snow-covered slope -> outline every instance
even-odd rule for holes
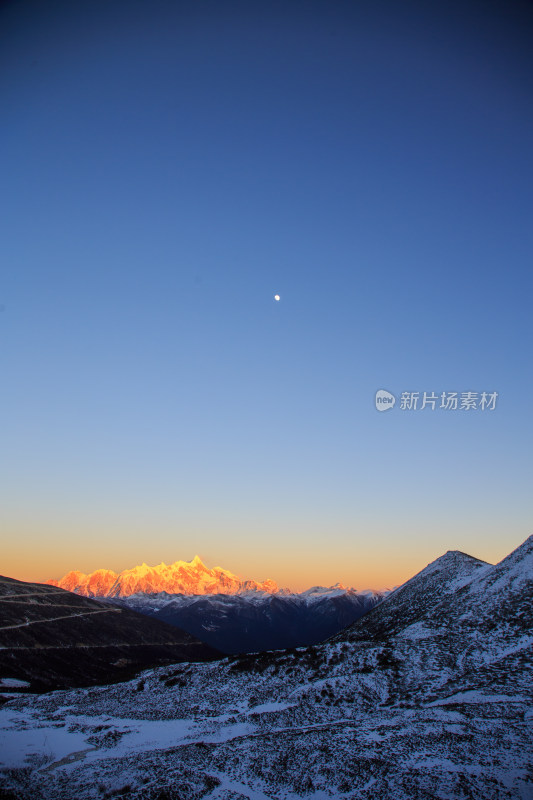
[[[48,579],[47,583],[87,597],[123,597],[138,593],[203,594],[236,594],[253,591],[272,593],[280,591],[275,582],[271,580],[260,582],[242,579],[221,567],[207,568],[198,555],[190,562],[178,561],[170,565],[163,563],[153,567],[144,564],[123,571],[118,574],[110,570],[100,569],[88,575],[78,571],[71,571],[59,580]]]
[[[533,537],[495,567],[458,554],[445,554],[348,629],[322,645],[289,652],[264,653],[207,664],[179,665],[147,672],[127,684],[12,699],[0,713],[0,758],[14,769],[4,774],[3,788],[37,800],[128,796],[132,800],[181,797],[190,800],[294,800],[305,797],[317,800],[526,800],[532,797],[532,654],[531,617]]]
[[[469,582],[476,574],[483,574],[494,567],[459,551],[449,551],[431,563],[415,576],[387,595],[387,601],[383,603],[351,630],[349,635],[351,640],[375,638],[382,633],[388,637],[418,620],[425,614],[441,604],[448,595],[453,595],[460,586]]]

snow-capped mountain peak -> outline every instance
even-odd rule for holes
[[[50,580],[46,583],[89,597],[127,597],[138,593],[151,594],[165,592],[169,594],[203,595],[220,594],[239,594],[245,592],[265,592],[269,594],[277,593],[279,589],[275,582],[268,579],[263,582],[242,579],[230,572],[219,567],[211,569],[204,564],[199,556],[195,555],[191,562],[177,561],[169,566],[162,562],[152,568],[144,562],[140,565],[124,570],[118,574],[110,570],[100,569],[88,575],[78,571],[71,571],[59,580]]]

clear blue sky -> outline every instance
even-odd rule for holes
[[[458,548],[490,560],[499,559],[531,533],[532,437],[533,70],[531,6],[524,2],[114,2],[19,2],[3,3],[0,16],[1,183],[0,371],[1,385],[0,523],[5,536],[1,573],[29,580],[60,576],[68,569],[115,568],[200,556],[251,578],[271,577],[296,588],[342,580],[361,587],[397,584],[446,550]],[[499,392],[494,412],[375,411],[374,393],[376,389]]]

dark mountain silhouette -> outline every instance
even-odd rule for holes
[[[36,690],[110,682],[127,678],[139,670],[171,662],[208,660],[218,656],[214,650],[187,633],[157,620],[152,620],[141,614],[87,598],[44,584],[28,583],[0,576],[0,677],[26,680]]]

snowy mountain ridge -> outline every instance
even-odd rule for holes
[[[270,579],[260,582],[248,579],[244,579],[221,567],[208,568],[197,554],[190,562],[178,561],[169,565],[162,562],[158,565],[151,567],[144,563],[117,573],[107,569],[100,569],[88,574],[75,570],[69,572],[60,579],[48,579],[46,583],[86,597],[95,598],[137,598],[142,595],[168,597],[200,595],[246,595],[255,596],[284,595],[308,598],[310,603],[324,596],[351,594],[365,595],[369,597],[381,598],[386,592],[376,592],[372,590],[360,590],[337,583],[330,587],[314,586],[303,592],[294,592],[286,588],[279,588],[275,581]]]
[[[100,569],[88,575],[79,571],[71,571],[59,580],[49,579],[47,583],[87,597],[103,598],[126,597],[140,593],[151,594],[165,593],[170,594],[202,595],[219,594],[239,594],[249,592],[262,592],[270,594],[282,592],[274,581],[268,579],[262,582],[241,579],[232,573],[220,567],[208,568],[197,554],[190,562],[178,561],[170,565],[164,563],[151,567],[144,563],[116,574],[113,570]]]

